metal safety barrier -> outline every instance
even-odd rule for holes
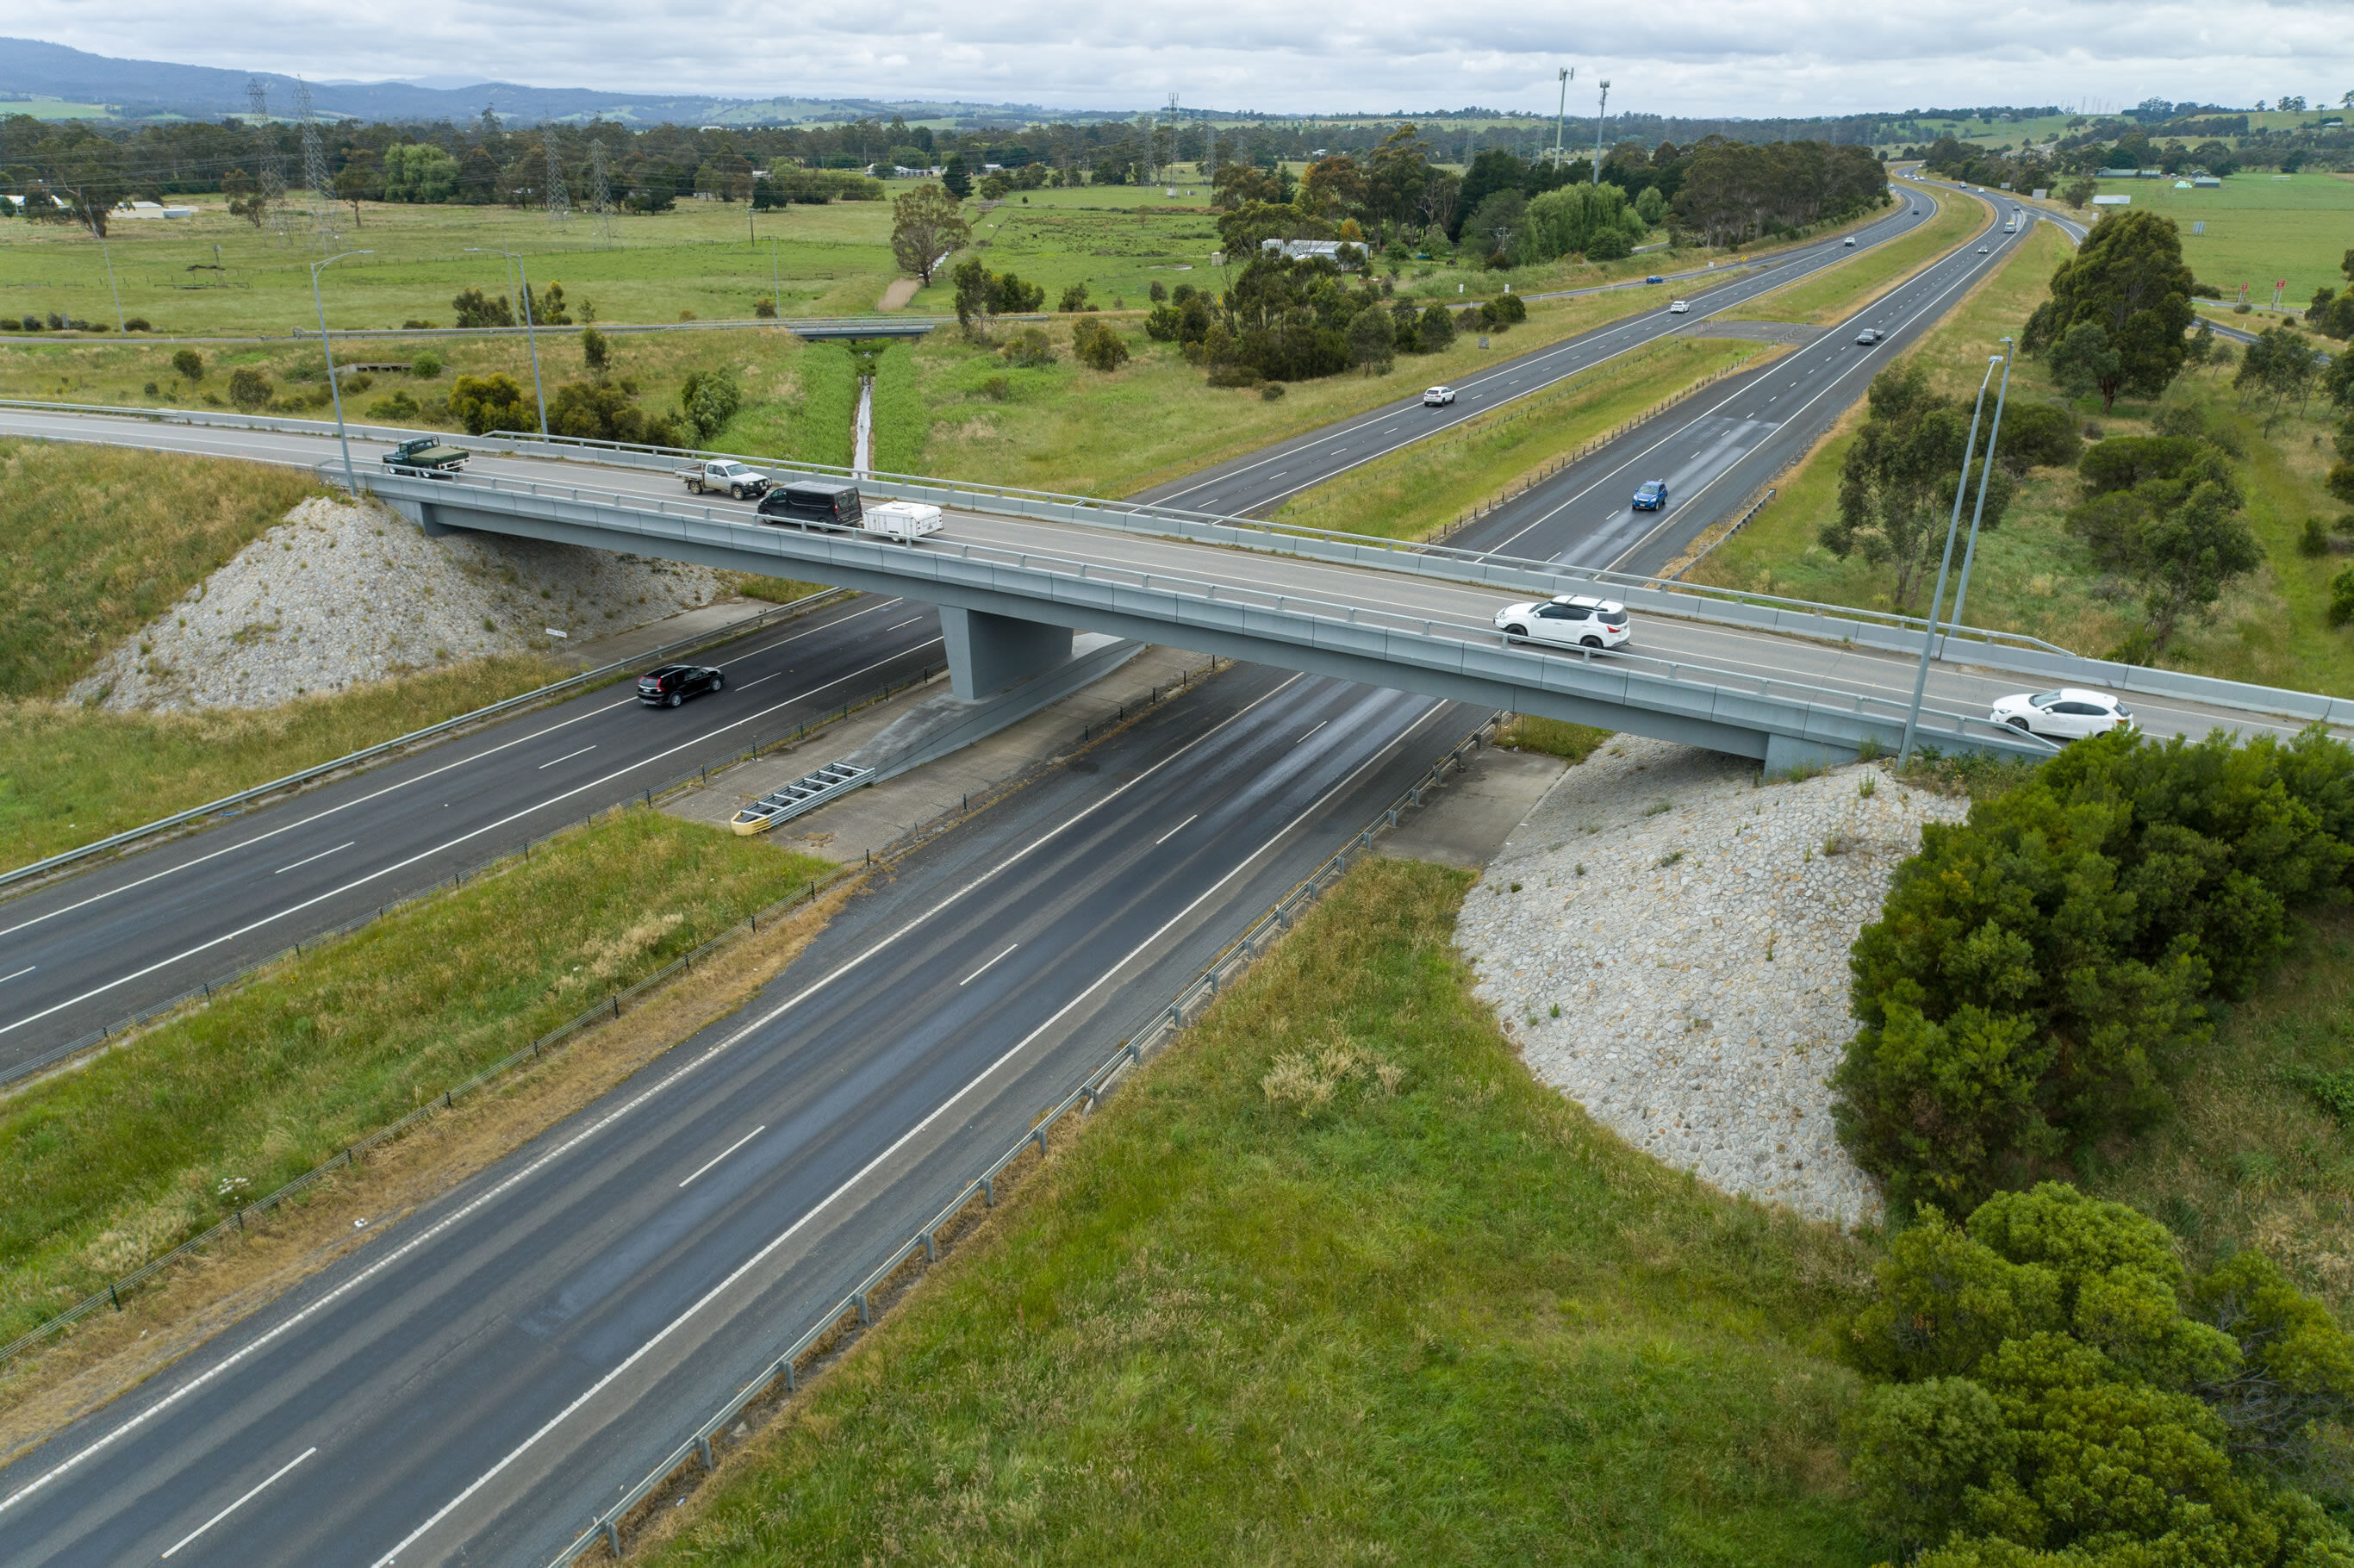
[[[874,781],[876,770],[837,762],[827,765],[761,798],[734,814],[730,824],[739,836],[759,832],[802,814]]]
[[[548,1568],[564,1568],[602,1543],[618,1562],[624,1553],[623,1529],[632,1513],[685,1467],[705,1474],[716,1467],[716,1441],[745,1411],[780,1383],[787,1393],[799,1391],[801,1361],[837,1333],[873,1325],[882,1308],[878,1299],[897,1273],[920,1253],[926,1264],[938,1261],[942,1237],[978,1200],[984,1210],[994,1207],[998,1181],[1013,1163],[1034,1149],[1044,1157],[1049,1133],[1066,1115],[1094,1112],[1122,1075],[1157,1054],[1286,932],[1368,852],[1378,834],[1393,828],[1454,769],[1467,767],[1466,754],[1490,740],[1506,715],[1499,712],[1472,730],[1450,753],[1265,911],[1203,968],[1146,1026],[1120,1044],[1011,1145],[964,1183],[940,1209],[904,1239],[895,1241],[857,1284],[761,1365],[737,1392],[551,1560]]]

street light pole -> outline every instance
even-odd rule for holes
[[[501,254],[514,268],[513,277],[520,278],[523,311],[533,368],[535,398],[538,409],[540,433],[544,437],[548,434],[544,391],[536,352],[534,315],[527,275],[520,258],[514,253],[496,248],[472,247],[466,249],[471,252]]]
[[[1557,106],[1555,166],[1558,170],[1564,158],[1564,135],[1565,122],[1566,86],[1575,74],[1575,68],[1560,68],[1558,73],[1560,84],[1560,100]]]
[[[374,253],[371,249],[343,253],[310,264],[323,349],[334,408],[338,435],[348,493],[355,498],[358,493],[340,397],[340,387],[332,355],[332,348],[324,317],[319,274],[324,267],[349,257]]]
[[[1933,594],[1913,696],[1896,761],[1900,770],[1909,763],[1917,728],[1930,659],[1935,644],[1938,613],[1946,584],[1963,499],[1967,493],[1968,470],[1983,408],[1984,394],[1997,364],[2004,363],[2004,355],[1991,355],[1974,406],[1973,420],[1967,437],[1938,577]]]
[[[2000,340],[2006,346],[2002,381],[1999,385],[1997,406],[1989,433],[1987,459],[1983,467],[1962,567],[1957,583],[1953,610],[1948,626],[1958,628],[1961,624],[1991,471],[1991,457],[1998,442],[2010,371],[2012,339],[2006,337]]]

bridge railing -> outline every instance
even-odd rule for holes
[[[1468,675],[1495,677],[1596,700],[1851,743],[1863,734],[1901,727],[1909,705],[1888,697],[1694,660],[1583,649],[1541,653],[1487,625],[1003,546],[928,536],[917,546],[882,541],[857,531],[769,526],[744,522],[744,514],[691,501],[484,474],[434,481],[384,474],[374,482],[383,493],[444,505],[496,497],[515,504],[486,508],[531,514],[534,503],[567,504],[591,512],[566,522],[630,535],[659,536],[777,560],[780,567],[811,563],[813,555],[864,568],[1026,598],[1046,607],[1081,605],[1150,617],[1173,626],[1195,625]],[[2049,745],[1976,715],[1925,706],[1921,716],[1929,734],[1978,748],[2045,753]],[[1761,724],[1755,711],[1727,712],[1727,696],[1744,696],[1789,709],[1779,723]],[[1802,715],[1836,715],[1845,723],[1828,731]]]

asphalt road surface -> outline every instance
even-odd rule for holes
[[[1855,233],[1856,247],[1848,247],[1841,237],[1791,249],[1712,287],[1700,279],[1650,287],[1656,306],[1547,346],[1502,360],[1452,385],[1458,395],[1454,405],[1426,408],[1420,390],[1377,408],[1143,493],[1132,499],[1229,515],[1266,515],[1299,492],[1637,348],[1697,326],[1712,316],[1909,232],[1933,217],[1932,203],[1915,199]],[[1678,298],[1691,305],[1690,313],[1670,315],[1666,307]]]
[[[541,1563],[775,1351],[1156,1007],[1219,946],[1416,775],[1478,715],[1428,699],[1246,667],[1207,683],[1087,754],[1098,772],[1062,771],[923,851],[851,906],[762,998],[617,1091],[110,1406],[0,1471],[0,1532],[10,1563]],[[427,770],[509,746],[471,778],[487,823],[559,789],[536,776],[594,759],[593,778],[639,753],[564,760],[558,737],[529,738],[567,711],[555,708],[396,766]],[[249,841],[331,802],[321,790],[64,885],[128,910],[141,895],[99,878],[183,874],[158,854],[211,854],[241,889],[310,869]],[[319,441],[139,426],[133,443],[317,462]],[[731,664],[731,692],[672,713],[613,712],[611,725],[686,740],[755,696]],[[442,796],[422,777],[385,796],[388,839],[429,848]],[[897,658],[921,662],[928,625],[902,626]],[[850,669],[871,646],[862,624],[827,669]],[[344,785],[364,795],[395,778],[388,768]],[[308,911],[282,916],[270,944],[290,940]],[[1427,429],[1378,435],[1394,449]]]
[[[1230,936],[1401,789],[1475,716],[1420,698],[1241,666],[1193,689],[1054,776],[923,852],[849,906],[762,997],[582,1113],[0,1474],[0,1536],[14,1567],[171,1562],[177,1567],[545,1562],[757,1364],[805,1326],[1157,1008]]]
[[[345,778],[0,904],[0,1068],[12,1065],[503,854],[580,819],[826,715],[883,686],[944,665],[937,611],[909,600],[863,598],[778,625],[695,657],[726,671],[726,688],[674,710],[645,708],[627,683],[605,687]]]

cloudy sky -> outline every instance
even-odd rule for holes
[[[491,78],[539,85],[740,96],[943,96],[1076,107],[1148,107],[1176,92],[1187,106],[1302,113],[1461,107],[1553,110],[1557,65],[1576,66],[1571,102],[1592,111],[1592,82],[1612,79],[1611,107],[1665,113],[1771,115],[1999,102],[2114,108],[2150,97],[2245,104],[2291,94],[2334,105],[2354,84],[2354,8],[2340,0],[2216,0],[2198,7],[2165,0],[1653,0],[1630,7],[1505,0],[1473,5],[1372,0],[1211,0],[1132,10],[1013,0],[979,5],[913,0],[889,7],[583,0],[561,6],[502,0],[410,0],[395,10],[329,1],[13,0],[7,30],[99,53],[334,79]]]

